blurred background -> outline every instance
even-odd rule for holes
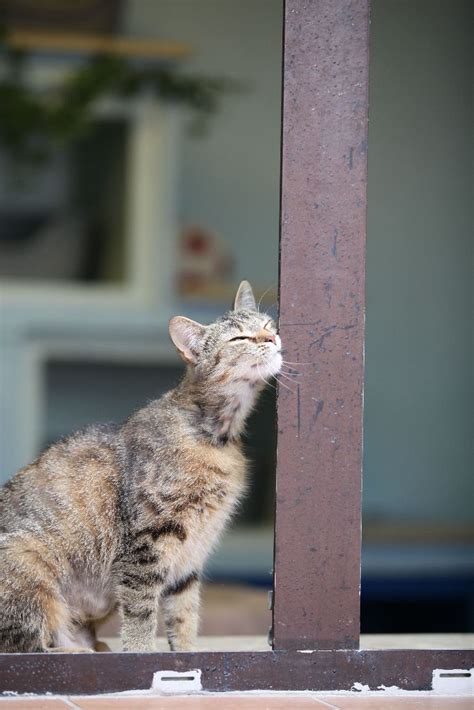
[[[64,1],[1,0],[3,34],[0,81],[0,321],[1,355],[0,447],[2,483],[51,442],[92,421],[120,421],[145,402],[170,388],[183,372],[167,336],[168,317],[178,313],[207,323],[229,306],[238,280],[248,278],[266,307],[277,313],[281,77],[283,9],[281,0],[86,0],[72,4]],[[474,491],[472,461],[472,224],[473,210],[472,3],[468,0],[372,0],[367,271],[367,319],[363,523],[362,632],[474,632]],[[269,388],[252,420],[246,445],[253,462],[250,494],[207,569],[203,629],[208,634],[265,634],[271,622],[266,596],[272,581],[275,438],[275,391]]]

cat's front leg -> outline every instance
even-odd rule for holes
[[[143,652],[154,651],[158,616],[158,602],[163,586],[162,577],[158,571],[145,571],[136,568],[132,570],[128,569],[123,573],[118,592],[120,600],[122,619],[122,645],[124,651]]]
[[[170,647],[172,651],[192,651],[196,648],[199,619],[200,585],[198,574],[194,572],[185,576],[173,584],[167,585],[161,592],[161,605]]]

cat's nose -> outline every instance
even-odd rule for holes
[[[265,330],[263,330],[259,333],[258,339],[263,342],[271,342],[276,345],[276,336],[273,334]]]

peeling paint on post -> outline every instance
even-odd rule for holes
[[[294,393],[280,388],[278,399],[278,440],[273,637],[275,649],[329,649],[358,647],[360,619],[360,553],[363,384],[364,290],[366,212],[369,0],[286,0],[285,21],[280,280],[280,330],[287,361],[302,374]]]

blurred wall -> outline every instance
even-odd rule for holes
[[[223,102],[223,109],[210,124],[208,137],[199,139],[186,136],[182,150],[181,218],[186,223],[208,226],[231,244],[236,257],[236,277],[248,279],[259,285],[276,285],[278,276],[279,199],[282,12],[282,0],[128,0],[124,19],[125,31],[131,35],[178,39],[196,48],[196,57],[182,65],[186,70],[230,77],[242,82],[248,89],[242,93],[226,97]]]
[[[372,1],[369,154],[367,283],[366,408],[364,505],[366,514],[442,519],[460,522],[474,519],[474,501],[472,445],[472,312],[472,184],[473,131],[472,89],[472,0],[376,0]]]
[[[367,347],[364,509],[367,516],[410,517],[458,521],[474,518],[470,418],[472,343],[470,333],[471,299],[472,163],[472,75],[470,0],[372,0],[367,275]],[[238,273],[260,282],[277,278],[280,75],[282,4],[281,0],[129,0],[125,27],[130,34],[170,37],[190,42],[198,51],[189,68],[223,74],[249,82],[250,93],[228,98],[205,140],[186,139],[183,149],[182,218],[210,225],[237,246]]]
[[[472,125],[470,34],[472,3],[468,0],[372,0],[370,96],[368,245],[367,250],[367,343],[364,510],[367,516],[414,517],[460,522],[474,519],[472,460],[472,337],[472,260]],[[248,80],[251,92],[226,99],[223,111],[212,121],[208,136],[200,140],[185,138],[182,157],[181,212],[183,219],[210,225],[237,246],[238,274],[262,283],[276,281],[279,189],[280,71],[282,2],[274,0],[129,0],[124,24],[131,35],[168,37],[189,42],[198,49],[188,68]],[[74,381],[75,374],[59,370],[51,379],[51,436],[65,419],[68,391],[65,380]],[[120,404],[124,411],[138,406],[135,395]],[[117,407],[113,402],[103,417],[113,416]]]

